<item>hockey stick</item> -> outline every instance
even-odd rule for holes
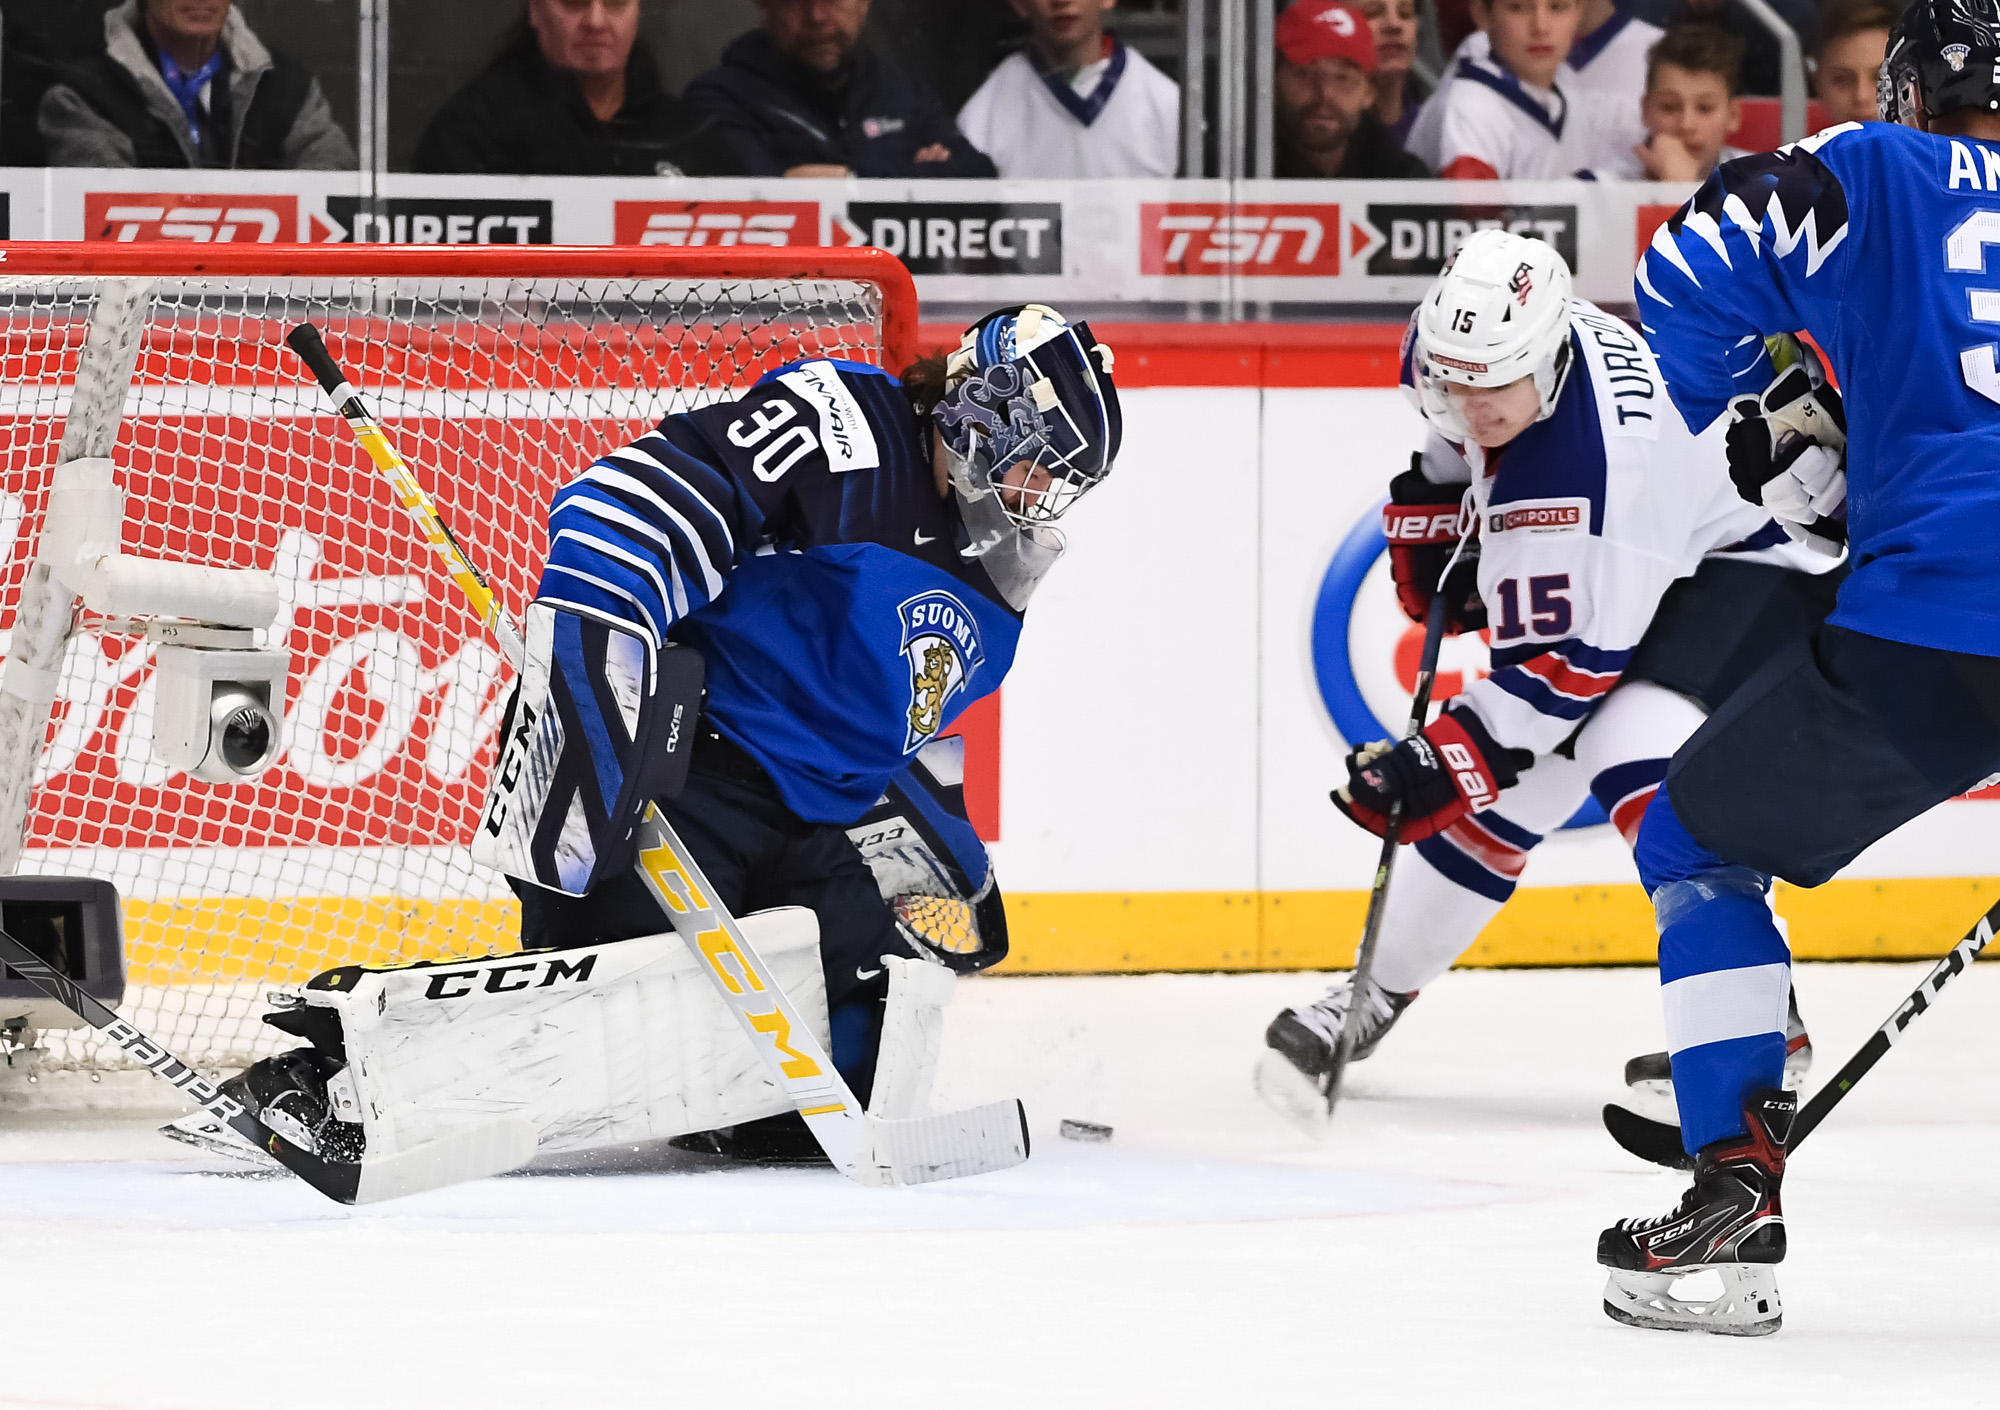
[[[1345,1072],[1360,1033],[1362,1008],[1384,917],[1389,884],[1400,844],[1403,805],[1399,799],[1391,806],[1371,890],[1368,909],[1351,982],[1351,997],[1330,1071],[1326,1093],[1326,1113],[1330,1122],[1337,1105]],[[1459,558],[1455,552],[1429,604],[1424,641],[1418,667],[1412,706],[1404,737],[1405,742],[1420,733],[1426,722],[1445,623],[1446,599],[1442,580]]]
[[[855,1097],[812,1032],[657,806],[649,803],[637,831],[638,875],[677,933],[702,962],[701,968],[763,1062],[772,1081],[785,1094],[837,1169],[864,1184],[915,1184],[1008,1168],[1027,1159],[1029,1142],[1024,1109],[1017,1099],[930,1117],[889,1119],[871,1116]],[[517,670],[526,656],[520,633],[443,522],[438,509],[373,418],[312,324],[299,324],[287,336],[287,344],[300,357],[397,494],[400,501]]]
[[[407,1151],[354,1164],[327,1161],[285,1139],[158,1042],[112,1011],[10,934],[0,928],[0,962],[104,1035],[138,1062],[230,1128],[256,1149],[266,1152],[318,1192],[339,1203],[353,1205],[378,1202],[515,1169],[532,1159],[537,1141],[534,1129],[520,1117],[495,1117]]]
[[[1993,939],[1995,926],[2000,924],[2000,904],[1993,906],[1935,967],[1825,1086],[1797,1113],[1787,1143],[1787,1154],[1793,1153],[1874,1065],[1899,1041],[1908,1026],[1931,1007],[1947,985],[1970,966]],[[1683,1148],[1679,1125],[1650,1120],[1616,1104],[1606,1104],[1602,1115],[1608,1131],[1621,1147],[1643,1159],[1673,1168],[1691,1168],[1692,1161]]]

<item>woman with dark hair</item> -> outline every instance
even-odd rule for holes
[[[638,38],[639,0],[531,0],[498,60],[439,110],[418,142],[412,166],[422,172],[561,175],[735,175],[743,170],[734,150],[719,131],[661,86],[653,56]]]

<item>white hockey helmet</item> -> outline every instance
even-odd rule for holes
[[[1468,432],[1443,383],[1454,382],[1473,387],[1498,387],[1532,375],[1540,398],[1540,420],[1552,415],[1573,359],[1570,339],[1571,273],[1560,254],[1548,243],[1495,228],[1475,231],[1452,256],[1414,315],[1413,367],[1420,409],[1447,437],[1464,437]]]

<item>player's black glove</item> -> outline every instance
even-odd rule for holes
[[[1421,453],[1413,455],[1411,468],[1390,481],[1390,503],[1384,507],[1384,530],[1389,546],[1391,573],[1400,607],[1413,622],[1426,622],[1432,595],[1459,541],[1459,509],[1464,487],[1432,484],[1421,472]],[[1475,532],[1445,584],[1447,635],[1485,628],[1487,610],[1477,591],[1478,540]]]
[[[1495,803],[1499,792],[1517,782],[1520,770],[1533,765],[1533,753],[1499,746],[1473,711],[1448,708],[1415,738],[1390,746],[1385,740],[1356,750],[1348,756],[1349,784],[1332,795],[1333,802],[1351,821],[1378,836],[1385,834],[1390,808],[1400,800],[1403,806],[1400,840],[1416,842],[1445,829],[1469,813]]]
[[[1740,397],[1731,407],[1737,418],[1728,428],[1726,441],[1729,473],[1741,499],[1768,510],[1790,538],[1831,556],[1839,556],[1846,542],[1846,526],[1841,515],[1846,496],[1844,407],[1837,390],[1829,382],[1816,383],[1803,360],[1788,367],[1760,397]]]

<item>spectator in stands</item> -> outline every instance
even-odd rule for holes
[[[1356,0],[1356,7],[1366,18],[1371,28],[1377,63],[1373,78],[1375,100],[1372,112],[1399,145],[1404,145],[1421,106],[1432,89],[1413,69],[1418,32],[1414,0]]]
[[[868,0],[756,0],[764,24],[729,44],[718,67],[699,77],[688,89],[688,100],[725,131],[751,174],[802,177],[993,177],[996,169],[957,129],[948,110],[920,80],[877,56],[859,40],[869,7]]]
[[[1179,89],[1138,52],[1104,30],[1104,16],[1116,0],[1012,0],[1013,7],[1030,25],[1029,45],[1006,58],[960,111],[957,124],[968,140],[991,158],[1003,178],[1061,178],[1172,177],[1178,169]]]
[[[105,51],[68,67],[42,98],[37,121],[51,164],[65,166],[177,168],[346,169],[356,167],[356,150],[334,119],[318,81],[304,65],[265,46],[226,0],[129,0],[104,15]]]
[[[1275,31],[1277,61],[1274,74],[1276,175],[1281,178],[1360,179],[1423,178],[1430,174],[1420,161],[1403,150],[1373,112],[1377,58],[1371,26],[1359,8],[1336,0],[1297,0],[1279,16]]]
[[[526,16],[498,59],[443,106],[424,131],[412,158],[415,171],[563,175],[739,175],[743,167],[723,133],[661,87],[652,54],[638,40],[639,0],[529,0]]]
[[[1711,23],[1688,23],[1671,27],[1651,51],[1642,111],[1650,139],[1633,150],[1638,166],[1630,175],[1635,179],[1676,182],[1704,181],[1718,163],[1744,154],[1725,142],[1741,121],[1740,87],[1744,45],[1740,38]]]
[[[1565,99],[1564,137],[1570,169],[1611,169],[1629,163],[1632,146],[1647,139],[1637,97],[1645,88],[1648,53],[1664,31],[1617,8],[1610,0],[1580,0],[1576,34],[1565,62],[1557,71],[1554,87]],[[1465,39],[1448,67],[1439,91],[1426,102],[1404,140],[1406,148],[1434,167],[1442,167],[1442,127],[1446,105],[1441,95],[1466,62],[1490,61],[1490,40],[1485,30],[1476,30]]]
[[[1889,31],[1901,8],[1890,0],[1832,0],[1821,13],[1810,65],[1813,77],[1814,95],[1827,109],[1830,123],[1879,121],[1876,79],[1885,55]]]
[[[1448,179],[1551,179],[1571,175],[1587,164],[1575,158],[1583,124],[1571,121],[1570,102],[1555,84],[1574,41],[1580,11],[1579,0],[1472,0],[1472,14],[1488,37],[1490,53],[1484,59],[1462,59],[1433,102],[1441,103],[1438,175]]]

